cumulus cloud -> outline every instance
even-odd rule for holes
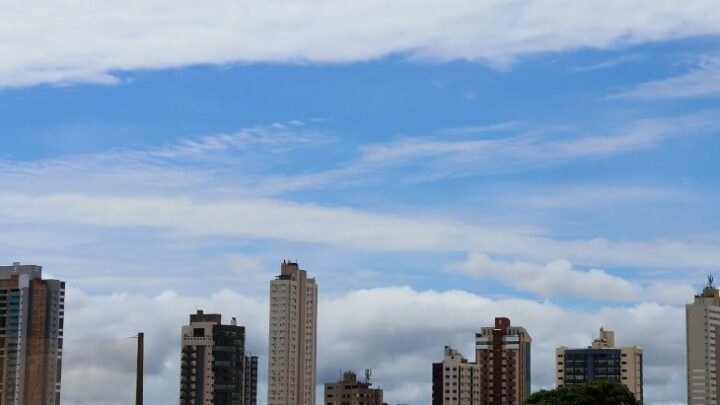
[[[610,97],[617,98],[663,99],[685,98],[709,96],[720,94],[720,56],[707,56],[702,58],[694,68],[688,72],[681,75],[653,81],[642,83],[613,95]]]
[[[643,345],[645,352],[646,404],[657,404],[667,400],[682,401],[684,394],[684,349],[683,308],[647,303],[626,307],[608,307],[591,310],[567,309],[550,303],[521,299],[493,299],[462,291],[418,291],[404,286],[350,291],[335,297],[321,296],[319,311],[319,383],[336,380],[340,370],[373,368],[375,383],[385,389],[388,402],[429,403],[431,382],[431,363],[441,359],[443,345],[451,344],[472,360],[475,331],[491,323],[495,316],[509,316],[514,324],[526,327],[533,338],[533,389],[551,386],[554,382],[554,348],[561,345],[583,347],[589,343],[599,327],[605,325],[616,331],[619,345]],[[267,300],[247,297],[227,289],[208,296],[182,296],[172,292],[151,296],[133,294],[91,295],[71,288],[68,293],[66,333],[69,342],[82,338],[112,338],[126,336],[140,330],[146,331],[147,350],[146,402],[160,405],[176,404],[179,376],[179,328],[196,309],[222,313],[226,319],[234,315],[247,329],[247,348],[260,356],[260,381],[265,382],[267,356]],[[133,357],[132,345],[108,350],[100,345],[88,345],[85,362],[68,352],[64,368],[63,402],[74,405],[116,404],[118,398],[128,398],[133,385],[125,386],[117,381],[131,381],[131,367],[112,361],[120,352]],[[97,390],[83,390],[83,383],[91,371],[93,380],[100,384]],[[262,385],[259,390],[262,399],[266,388]]]
[[[694,295],[692,286],[688,284],[674,284],[658,282],[645,286],[638,283],[631,282],[624,278],[612,275],[603,270],[598,269],[582,270],[574,269],[572,263],[563,259],[553,260],[544,265],[520,261],[510,262],[495,260],[484,254],[471,252],[465,262],[457,266],[457,269],[467,274],[489,277],[499,280],[519,290],[533,292],[545,297],[574,297],[635,302],[646,300],[667,303],[678,304],[687,302]]]
[[[240,324],[248,325],[246,349],[255,353],[266,352],[267,320],[267,303],[243,296],[228,290],[202,297],[182,296],[170,291],[154,296],[124,293],[101,296],[92,296],[72,287],[67,294],[65,334],[67,348],[64,352],[63,387],[63,403],[74,405],[114,404],[129,403],[134,396],[134,370],[135,339],[117,339],[134,335],[139,331],[146,332],[146,402],[160,405],[176,403],[179,392],[179,368],[180,326],[188,322],[188,316],[198,309],[222,313],[227,323],[233,316],[237,317]],[[87,382],[93,382],[93,386],[88,389]]]
[[[625,279],[607,274],[605,271],[594,269],[586,271],[575,270],[570,262],[566,260],[555,260],[543,265],[524,262],[505,262],[493,260],[485,254],[472,253],[459,269],[466,273],[493,277],[522,290],[534,292],[546,296],[559,296],[582,297],[627,301],[634,301],[641,297],[641,288]]]
[[[64,83],[82,81],[113,83],[115,72],[136,69],[155,69],[197,64],[223,64],[235,62],[338,62],[366,60],[399,53],[415,58],[442,60],[462,59],[483,61],[496,65],[505,65],[520,55],[588,48],[602,48],[718,33],[720,9],[714,0],[695,1],[691,6],[672,0],[603,1],[541,0],[518,2],[458,0],[446,1],[422,0],[342,2],[338,1],[285,1],[270,3],[253,0],[216,2],[199,6],[197,2],[159,0],[126,2],[122,8],[107,0],[85,4],[64,0],[39,7],[25,2],[4,2],[0,26],[0,37],[5,39],[0,47],[0,86],[22,86],[40,83]]]

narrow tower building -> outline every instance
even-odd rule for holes
[[[695,295],[693,303],[686,305],[686,334],[687,356],[687,383],[688,405],[717,405],[720,397],[720,375],[718,368],[720,361],[720,320],[720,292],[713,284],[713,277],[709,275],[707,284],[700,294]]]
[[[315,405],[317,320],[317,304],[318,290],[314,278],[307,278],[307,272],[299,268],[297,263],[283,261],[280,275],[270,282],[268,391],[268,405]]]

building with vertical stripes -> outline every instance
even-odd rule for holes
[[[258,356],[246,355],[244,365],[244,405],[257,405],[257,393],[258,371]]]
[[[480,368],[481,405],[522,405],[530,394],[531,386],[531,337],[523,327],[512,326],[510,319],[502,317],[496,317],[494,326],[481,328],[481,332],[476,334],[476,362]]]

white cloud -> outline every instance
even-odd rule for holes
[[[601,185],[566,185],[545,188],[540,190],[525,190],[512,192],[507,198],[517,204],[534,208],[547,209],[566,209],[571,208],[596,210],[602,207],[610,207],[617,208],[620,204],[624,209],[633,204],[674,203],[690,203],[702,200],[701,194],[677,188],[645,186]]]
[[[470,274],[488,276],[498,279],[518,289],[537,293],[547,297],[554,296],[583,297],[608,300],[635,301],[641,298],[641,288],[634,284],[622,278],[610,275],[601,270],[594,269],[586,271],[573,270],[572,264],[566,260],[554,260],[545,265],[541,265],[525,262],[505,262],[494,260],[485,254],[471,253],[466,262],[459,266],[460,271]]]
[[[650,301],[674,304],[686,303],[695,293],[691,285],[682,283],[674,284],[663,282],[656,282],[646,286],[635,282],[631,282],[624,278],[612,275],[603,270],[598,269],[582,270],[574,269],[572,263],[563,259],[553,260],[544,265],[520,261],[510,262],[495,260],[484,254],[471,252],[465,262],[457,266],[458,270],[467,274],[494,278],[518,290],[536,293],[544,297],[563,297],[586,298],[632,302]]]
[[[173,237],[198,238],[214,236],[316,243],[334,246],[381,251],[481,251],[545,260],[563,257],[580,263],[613,264],[646,267],[652,266],[705,268],[714,266],[720,259],[717,247],[709,244],[674,241],[611,241],[604,239],[555,240],[534,230],[485,226],[429,217],[392,215],[313,204],[299,204],[276,200],[239,200],[219,202],[206,202],[185,198],[112,197],[84,195],[45,195],[41,197],[15,194],[0,195],[0,214],[6,223],[23,223],[64,224],[111,228],[161,229]]]
[[[645,42],[717,34],[720,26],[720,7],[715,0],[698,0],[689,5],[675,0],[617,0],[607,1],[539,0],[520,2],[459,0],[341,1],[283,1],[270,3],[256,0],[226,1],[203,4],[187,0],[135,0],[123,3],[122,7],[108,0],[85,3],[64,0],[41,5],[24,2],[3,1],[0,19],[0,86],[22,86],[40,83],[63,83],[81,81],[114,82],[113,72],[137,69],[156,69],[198,64],[225,64],[235,62],[341,62],[373,59],[393,53],[409,54],[411,58],[480,60],[501,66],[520,55],[588,48],[608,48]]]
[[[424,167],[449,175],[462,175],[498,169],[540,164],[559,164],[572,159],[584,159],[648,148],[672,138],[712,133],[718,124],[711,111],[666,119],[636,121],[616,135],[555,138],[537,135],[475,140],[463,138],[489,128],[470,128],[468,132],[449,136],[407,139],[362,147],[357,158],[339,164],[336,169],[286,176],[288,184],[272,184],[283,179],[276,172],[278,160],[288,161],[286,171],[297,173],[297,163],[288,152],[329,141],[333,138],[298,122],[248,128],[233,133],[202,137],[164,146],[22,162],[0,162],[0,188],[13,191],[0,196],[0,210],[3,226],[15,232],[0,238],[1,247],[16,255],[23,239],[55,260],[67,255],[61,247],[97,244],[97,238],[110,238],[112,232],[126,232],[134,242],[122,246],[128,253],[144,249],[143,243],[171,244],[191,249],[201,241],[220,236],[244,241],[265,240],[296,242],[379,251],[478,251],[543,262],[563,257],[581,266],[625,266],[702,269],[714,266],[720,259],[717,240],[610,240],[592,235],[573,239],[555,237],[551,231],[524,226],[493,226],[494,216],[475,215],[472,221],[434,212],[391,214],[378,210],[293,202],[262,197],[289,190],[330,184],[344,186],[376,176],[384,181],[394,181],[408,173],[402,166],[411,164],[416,174]],[[627,188],[551,190],[543,195],[527,196],[527,202],[542,207],[562,207],[587,205],[586,198],[609,204],[632,199],[676,201],[695,195],[677,195],[665,189],[636,186]],[[507,130],[506,123],[488,130]],[[564,194],[583,194],[577,200]],[[87,237],[90,228],[96,236]]]
[[[555,240],[538,232],[520,228],[495,227],[464,223],[455,220],[382,214],[352,209],[309,204],[299,204],[276,200],[235,200],[231,202],[205,202],[184,198],[112,197],[81,195],[63,195],[31,196],[14,194],[0,196],[0,213],[6,223],[67,224],[94,227],[126,229],[130,228],[163,230],[177,238],[198,238],[216,236],[235,238],[264,239],[314,243],[358,249],[381,251],[474,251],[480,247],[484,252],[545,260],[563,257],[581,263],[692,268],[714,267],[720,259],[717,247],[709,244],[674,241],[611,241],[604,239]]]
[[[650,405],[668,401],[682,401],[684,394],[684,337],[683,308],[646,303],[628,307],[610,307],[586,311],[567,309],[550,303],[519,299],[495,300],[462,291],[418,291],[405,287],[351,291],[333,298],[321,296],[319,312],[319,383],[336,379],[339,370],[372,368],[375,382],[385,389],[388,402],[428,403],[431,381],[431,363],[441,359],[443,346],[449,343],[473,359],[474,333],[481,327],[490,324],[495,316],[509,316],[514,324],[526,327],[533,338],[533,384],[535,388],[551,386],[554,382],[554,347],[561,346],[586,347],[601,325],[616,330],[618,343],[624,345],[642,345],[645,350],[646,403]],[[151,296],[118,293],[110,296],[89,295],[71,287],[68,293],[66,335],[69,346],[64,365],[63,402],[72,405],[113,404],[132,395],[132,363],[123,364],[122,355],[133,359],[133,345],[119,345],[110,340],[83,347],[83,351],[72,352],[72,343],[78,339],[116,338],[131,335],[142,329],[146,334],[146,402],[158,405],[176,404],[179,375],[179,328],[196,309],[222,313],[225,319],[235,315],[247,329],[247,348],[260,355],[260,382],[264,383],[267,358],[267,301],[248,298],[229,290],[206,296],[182,296],[172,292]],[[97,382],[98,386],[87,390],[86,381]],[[265,396],[265,385],[259,388],[261,398]],[[322,280],[318,280],[322,292]]]
[[[650,301],[679,304],[692,303],[692,298],[696,292],[692,286],[683,282],[659,281],[650,284],[646,289],[646,299]]]
[[[639,54],[630,54],[628,55],[624,55],[611,59],[601,62],[589,65],[581,65],[572,67],[570,71],[574,73],[583,73],[612,68],[613,67],[624,64],[637,61],[643,57]]]
[[[338,139],[339,135],[301,125],[296,121],[244,128],[233,133],[224,133],[183,140],[169,145],[24,162],[0,161],[0,186],[17,191],[26,190],[33,193],[38,189],[68,193],[77,192],[142,193],[184,194],[189,189],[202,188],[203,196],[231,190],[234,196],[252,197],[273,196],[300,190],[324,188],[342,188],[392,181],[421,182],[468,176],[486,176],[565,164],[579,160],[598,159],[654,148],[673,139],[715,135],[720,132],[719,110],[706,110],[667,118],[647,118],[628,122],[603,134],[565,128],[561,130],[549,128],[528,132],[515,122],[450,129],[428,136],[407,137],[380,143],[360,144],[350,157],[324,162],[327,168],[315,166],[299,169],[300,162],[293,157],[301,151],[317,151]],[[487,132],[504,134],[490,138],[484,136]]]
[[[533,133],[487,139],[473,139],[451,140],[435,137],[406,137],[393,142],[366,145],[361,148],[361,155],[357,162],[350,166],[350,170],[375,170],[397,166],[413,165],[416,180],[429,180],[460,176],[509,172],[535,167],[555,165],[582,159],[602,158],[619,154],[652,148],[671,139],[703,135],[716,135],[720,130],[720,122],[717,118],[718,111],[711,110],[662,119],[643,119],[630,122],[609,134],[578,135]]]
[[[410,136],[386,142],[360,145],[355,158],[329,169],[289,175],[275,174],[268,176],[252,185],[266,195],[275,195],[299,190],[332,187],[347,187],[389,180],[418,183],[468,176],[487,176],[565,164],[581,160],[609,158],[617,155],[651,149],[671,140],[699,136],[713,136],[720,133],[720,122],[717,110],[707,110],[666,118],[648,118],[628,122],[603,134],[592,133],[587,134],[572,128],[555,129],[549,128],[524,132],[518,123],[503,123],[486,126],[471,126],[463,128],[452,128],[430,136]],[[486,132],[505,132],[513,127],[515,133],[501,136],[476,138]]]
[[[700,60],[697,66],[690,71],[681,75],[659,80],[642,83],[628,89],[615,94],[610,97],[615,98],[665,99],[699,97],[716,95],[720,93],[720,56],[706,56]]]

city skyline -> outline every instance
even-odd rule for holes
[[[321,401],[322,383],[337,380],[339,371],[371,368],[387,403],[430,404],[431,368],[446,345],[471,358],[475,348],[471,337],[496,317],[506,317],[532,334],[532,390],[555,387],[556,347],[586,347],[602,325],[616,332],[618,347],[643,347],[643,397],[647,405],[682,405],[687,403],[686,307],[703,288],[707,274],[720,270],[720,41],[720,3],[715,0],[534,0],[515,2],[476,0],[223,1],[210,3],[158,0],[131,1],[124,6],[59,0],[51,4],[7,3],[0,14],[0,264],[42,264],[45,278],[67,281],[62,393],[66,405],[114,405],[132,379],[132,336],[145,331],[146,403],[168,405],[177,403],[181,337],[178,330],[197,309],[235,317],[246,329],[246,345],[258,358],[258,401],[267,404],[270,285],[282,260],[301,264],[319,284],[315,402]]]
[[[481,328],[474,336],[475,360],[471,363],[458,351],[447,345],[443,362],[432,364],[432,403],[443,405],[493,404],[497,397],[519,405],[534,391],[531,381],[531,336],[525,328],[511,325],[510,318],[495,317],[495,326]],[[206,314],[199,308],[182,331],[180,378],[180,403],[237,403],[258,404],[258,358],[245,348],[245,327],[238,325],[234,316],[229,325],[222,324],[221,314]],[[284,260],[281,264],[281,273],[270,282],[269,351],[268,365],[273,371],[267,377],[276,381],[268,387],[268,398],[276,403],[313,403],[306,398],[314,394],[305,381],[315,381],[316,320],[318,296],[315,281],[295,262]],[[42,266],[14,264],[0,267],[6,288],[4,301],[11,311],[19,309],[32,314],[32,332],[51,336],[42,340],[46,346],[41,359],[56,359],[58,367],[49,369],[48,375],[60,377],[61,354],[52,348],[63,348],[64,290],[64,281],[41,279]],[[599,336],[586,348],[557,347],[554,358],[558,386],[592,380],[593,374],[602,373],[598,378],[621,382],[641,402],[644,395],[643,349],[637,346],[615,347],[615,332],[601,327]],[[694,373],[687,380],[688,398],[694,405],[714,401],[716,383],[714,371],[703,372],[702,367],[715,367],[715,335],[706,332],[713,324],[712,311],[717,311],[718,289],[714,287],[712,274],[702,291],[694,296],[694,303],[686,305],[686,322],[687,368]],[[354,372],[346,371],[338,382],[324,381],[314,387],[325,386],[325,394],[317,403],[337,401],[329,387],[348,388],[348,383],[360,384],[344,394],[366,396],[370,402],[382,400],[382,386],[368,390],[371,369],[366,369],[366,382],[359,383]],[[40,404],[58,403],[60,396],[60,381],[50,383],[54,395],[50,399],[41,391],[23,389],[21,398],[29,393]],[[27,360],[22,356],[10,354],[19,360],[18,371],[38,367],[37,355]],[[52,330],[40,329],[35,317],[46,312],[45,317],[60,325]],[[18,291],[29,286],[33,293],[27,302],[17,300]],[[304,353],[288,349],[302,341],[312,351]],[[37,298],[48,288],[54,288],[51,296]],[[123,397],[130,398],[129,385],[123,386]],[[706,386],[705,396],[699,396],[698,384]],[[705,379],[703,384],[695,376],[699,371]],[[300,389],[305,389],[305,398],[297,396]],[[582,366],[582,373],[567,369]],[[102,346],[113,339],[99,339]],[[305,307],[297,305],[298,301],[308,303]],[[305,325],[305,337],[299,325]],[[36,350],[28,345],[28,354]],[[12,324],[2,323],[12,331]],[[59,318],[51,312],[59,310]],[[299,374],[306,369],[306,377]],[[81,340],[69,343],[89,342]]]

